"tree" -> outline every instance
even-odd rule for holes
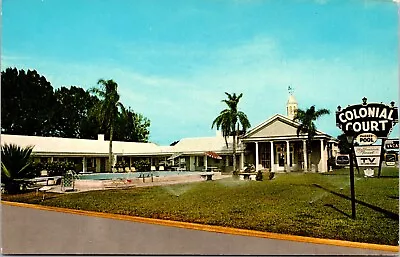
[[[28,184],[27,179],[35,177],[35,173],[31,166],[32,161],[30,157],[34,146],[30,146],[23,148],[14,144],[6,144],[1,147],[1,182],[4,183],[6,192],[12,194],[20,192],[20,186]]]
[[[118,116],[118,108],[123,108],[123,105],[119,101],[120,97],[117,90],[118,88],[118,84],[112,80],[108,80],[100,79],[97,83],[101,88],[93,88],[89,91],[100,97],[100,102],[94,108],[94,112],[98,120],[102,126],[109,134],[109,169],[111,172],[111,166],[113,162],[112,147],[113,135],[117,120]]]
[[[56,100],[53,92],[53,88],[44,76],[39,75],[36,70],[28,70],[27,72],[13,68],[9,68],[1,72],[1,105],[2,117],[1,130],[3,133],[24,135],[43,136],[50,136],[54,135],[54,122],[53,120],[56,115],[55,110]]]
[[[214,120],[211,128],[214,128],[215,125],[217,129],[221,129],[223,135],[225,139],[226,144],[228,148],[227,138],[233,133],[233,169],[235,175],[237,173],[236,164],[236,152],[238,137],[240,130],[240,125],[242,126],[242,130],[247,130],[251,126],[246,114],[242,111],[238,111],[238,104],[243,94],[236,95],[236,93],[230,94],[226,92],[225,93],[229,99],[221,100],[229,107],[221,111],[219,115]]]
[[[312,141],[316,134],[317,129],[314,123],[317,119],[326,114],[330,114],[330,111],[327,109],[320,109],[316,111],[314,105],[312,105],[312,106],[304,111],[305,110],[298,109],[293,119],[294,121],[298,121],[300,124],[297,129],[297,137],[301,134],[307,134],[307,141],[306,143],[308,159],[308,167],[310,171],[311,163],[311,154],[312,150],[311,147]]]
[[[351,152],[351,144],[349,143],[345,134],[342,134],[337,137],[337,138],[339,141],[338,147],[341,154],[350,154]]]
[[[130,107],[127,109],[122,106],[121,112],[118,116],[117,123],[116,121],[115,138],[116,140],[134,142],[148,142],[149,132],[148,128],[150,125],[150,121],[145,117],[141,114],[136,113],[131,110]]]
[[[57,118],[55,120],[55,124],[57,136],[73,138],[83,138],[94,139],[97,135],[98,130],[92,128],[98,126],[98,122],[97,122],[89,116],[89,112],[94,106],[98,104],[99,100],[96,96],[91,96],[89,92],[80,87],[72,86],[70,88],[62,87],[55,91],[55,95],[57,102],[56,110],[57,114]],[[91,127],[91,131],[88,135],[88,127]]]

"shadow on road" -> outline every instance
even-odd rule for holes
[[[399,220],[399,214],[395,213],[392,212],[379,207],[365,202],[360,200],[357,200],[356,198],[356,203],[357,203],[364,206],[374,210],[383,214],[388,218],[392,219],[393,220]],[[335,195],[343,198],[349,200],[351,200],[351,198],[346,195],[339,193],[336,192],[329,189],[325,188],[320,185],[316,184],[311,184],[316,187],[324,190]],[[334,209],[347,216],[350,216],[332,205],[329,204],[324,206],[328,206]]]

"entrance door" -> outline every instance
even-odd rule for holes
[[[285,165],[286,153],[285,146],[283,145],[277,145],[276,152],[277,152],[278,166],[280,167],[284,167]]]

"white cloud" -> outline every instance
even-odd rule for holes
[[[5,67],[17,64],[18,68],[33,67],[48,78],[56,88],[62,85],[78,85],[88,88],[96,85],[96,81],[102,77],[106,79],[112,78],[118,83],[122,102],[136,111],[142,113],[152,121],[152,140],[164,143],[188,136],[201,136],[214,135],[210,128],[212,120],[225,107],[221,101],[225,96],[224,92],[244,93],[239,107],[247,113],[253,127],[276,113],[285,114],[285,106],[288,95],[287,86],[292,85],[295,90],[295,95],[301,108],[307,108],[314,104],[319,108],[328,108],[333,113],[328,117],[324,118],[317,124],[318,128],[328,133],[339,133],[335,127],[334,114],[337,105],[342,105],[359,103],[364,95],[372,101],[382,101],[389,102],[397,97],[397,66],[389,64],[378,56],[369,56],[365,53],[361,56],[356,52],[347,51],[334,58],[317,59],[310,57],[306,59],[287,57],[284,49],[273,39],[259,37],[250,41],[210,52],[211,58],[196,66],[196,70],[189,75],[183,72],[179,77],[140,72],[135,71],[133,67],[111,64],[106,62],[87,64],[63,63],[59,61],[31,58],[5,58]],[[190,54],[186,48],[184,52],[170,52],[175,55]],[[201,51],[195,48],[194,52]]]

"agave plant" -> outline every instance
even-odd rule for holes
[[[32,161],[31,158],[31,154],[34,146],[28,146],[23,148],[14,144],[6,144],[1,147],[1,182],[4,186],[7,193],[13,194],[19,192],[21,187],[28,184],[27,179],[35,177],[35,173],[31,166]]]

